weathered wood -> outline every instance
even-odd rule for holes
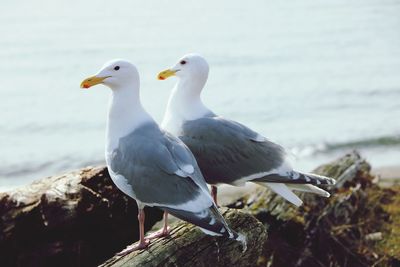
[[[103,266],[253,266],[260,266],[373,266],[398,266],[400,262],[400,228],[398,222],[400,218],[400,188],[382,189],[375,182],[376,178],[370,175],[370,165],[355,152],[317,168],[314,172],[336,178],[338,182],[335,187],[327,188],[333,195],[328,199],[309,194],[300,195],[305,204],[299,209],[266,189],[259,188],[231,204],[230,207],[241,208],[242,212],[230,210],[224,214],[232,228],[248,235],[248,250],[242,254],[240,242],[207,236],[193,226],[180,222],[173,228],[171,237],[154,240],[148,250],[132,253],[122,257],[112,257]],[[135,202],[122,194],[112,183],[105,168],[92,168],[57,177],[50,177],[23,188],[0,195],[0,266],[93,266],[112,256],[137,239],[137,210]],[[161,211],[149,209],[146,214],[147,228],[162,217]],[[264,229],[268,227],[268,240]]]
[[[230,205],[243,208],[262,222],[268,225],[268,239],[265,243],[264,249],[259,262],[259,266],[371,266],[376,263],[386,266],[394,266],[390,262],[396,262],[400,256],[388,253],[381,246],[377,248],[376,241],[365,239],[369,234],[383,232],[383,238],[394,225],[390,220],[392,215],[384,206],[396,201],[396,195],[392,189],[383,189],[374,183],[375,177],[370,175],[370,166],[358,153],[353,152],[335,161],[318,168],[313,172],[335,178],[337,182],[336,186],[327,189],[332,193],[332,197],[327,199],[311,194],[300,194],[305,204],[300,208],[296,208],[268,190],[261,188]]]
[[[59,176],[50,177],[40,180],[29,185],[9,192],[0,194],[0,266],[93,266],[99,264],[130,243],[138,239],[137,208],[136,203],[125,195],[114,186],[105,167],[89,168]],[[157,209],[146,209],[146,229],[150,229],[154,223],[162,218],[162,212]]]
[[[303,200],[305,205],[300,208],[298,208],[270,190],[263,187],[260,187],[241,198],[228,205],[228,207],[235,208],[244,208],[249,212],[261,220],[263,220],[262,216],[267,216],[273,219],[273,220],[286,221],[293,219],[302,214],[303,209],[318,204],[324,206],[331,200],[312,194],[299,194]],[[335,189],[344,185],[345,181],[350,181],[356,178],[357,170],[360,172],[364,172],[369,173],[370,169],[370,165],[363,159],[360,156],[357,152],[353,152],[330,163],[322,165],[313,171],[313,173],[327,176],[337,180],[335,187],[324,187],[324,189],[332,193],[336,193]]]
[[[255,266],[266,238],[266,228],[252,216],[232,209],[224,212],[224,216],[231,227],[237,231],[245,235],[247,239],[247,249],[243,252],[243,246],[240,242],[220,237],[214,237],[206,235],[197,228],[192,225],[181,222],[174,226],[170,236],[154,240],[146,250],[134,252],[125,256],[115,256],[103,264],[102,267],[143,266]]]

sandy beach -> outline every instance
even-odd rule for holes
[[[383,186],[391,186],[395,184],[397,185],[400,184],[400,166],[389,166],[387,167],[377,168],[373,168],[372,171],[373,174],[378,176],[380,177],[380,181],[378,182]]]

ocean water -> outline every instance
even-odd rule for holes
[[[104,163],[104,130],[109,90],[101,85],[89,90],[80,90],[79,85],[82,79],[96,72],[104,62],[114,58],[124,58],[136,63],[141,75],[142,101],[147,110],[160,122],[165,108],[168,95],[176,80],[156,81],[156,73],[173,64],[184,53],[197,52],[206,57],[211,67],[209,80],[203,94],[203,101],[218,114],[240,121],[286,147],[293,155],[293,166],[308,171],[320,163],[331,160],[357,147],[375,166],[399,165],[400,158],[400,2],[396,0],[369,0],[229,1],[194,0],[180,1],[124,1],[19,0],[1,2],[0,17],[0,190],[7,190],[45,176],[53,175],[84,166]]]

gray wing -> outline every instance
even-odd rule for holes
[[[205,180],[201,172],[196,160],[194,156],[187,146],[178,138],[167,132],[163,131],[164,135],[167,140],[166,145],[173,158],[178,166],[184,173],[180,176],[190,177],[198,186],[202,188],[208,192],[208,188]]]
[[[194,157],[187,147],[178,139],[168,133],[160,131],[156,125],[151,125],[140,129],[119,140],[119,146],[113,153],[110,167],[114,175],[122,177],[126,180],[135,199],[145,204],[157,206],[177,217],[194,224],[200,227],[209,234],[223,236],[239,240],[243,239],[229,227],[213,202],[204,179]]]
[[[209,194],[205,181],[193,156],[188,149],[180,141],[169,135],[150,125],[151,126],[143,127],[120,139],[118,148],[113,151],[110,161],[110,168],[114,174],[124,178],[132,190],[134,198],[143,203],[149,205],[168,207],[197,212],[212,205],[212,200]]]
[[[207,182],[212,184],[221,183],[237,184],[246,181],[278,183],[313,184],[331,184],[335,181],[326,177],[298,172],[292,169],[286,161],[286,155],[284,149],[280,146],[263,137],[240,123],[217,117],[205,117],[200,119],[184,122],[182,129],[181,139],[188,146],[195,156],[202,172]]]
[[[199,119],[185,122],[182,127],[181,140],[188,146],[195,156],[202,172],[207,182],[212,183],[228,183],[233,184],[241,179],[255,174],[272,172],[279,169],[285,163],[285,153],[282,147],[270,141],[243,125],[239,123],[218,117],[205,117]]]

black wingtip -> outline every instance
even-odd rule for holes
[[[194,212],[179,210],[163,207],[163,209],[178,218],[193,224],[201,228],[206,233],[211,235],[224,236],[230,238],[235,238],[234,231],[231,230],[225,221],[225,220],[216,207],[213,205],[199,212]]]
[[[244,253],[247,249],[247,239],[245,235],[239,233],[235,239],[235,240],[240,242],[242,245],[242,249],[243,247],[242,251]]]
[[[305,180],[311,184],[318,185],[332,185],[336,184],[336,180],[332,178],[316,174],[308,173],[301,173],[299,174],[303,175]]]
[[[326,178],[330,180],[329,181],[330,185],[335,185],[336,184],[336,180],[332,178]]]

